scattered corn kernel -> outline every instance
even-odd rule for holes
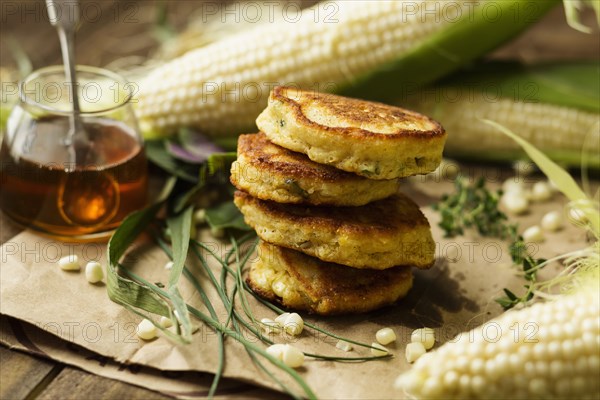
[[[169,328],[173,326],[173,323],[171,319],[167,317],[163,316],[162,315],[159,321],[159,325],[164,328]]]
[[[348,352],[352,350],[353,348],[351,344],[345,341],[341,340],[339,340],[336,344],[336,348],[337,348],[345,352]]]
[[[85,270],[85,274],[86,278],[89,283],[96,283],[101,281],[104,277],[104,273],[101,264],[95,261],[91,261],[86,264]]]
[[[419,343],[423,344],[423,345],[426,350],[430,349],[434,346],[435,340],[435,331],[431,328],[420,328],[422,329],[417,329],[412,332],[411,337],[411,342],[415,343]]]
[[[460,167],[456,161],[451,159],[443,159],[440,165],[441,173],[442,177],[446,179],[455,179],[459,175],[460,171]]]
[[[524,160],[519,160],[513,163],[513,169],[517,174],[519,176],[528,176],[530,175],[537,170],[536,166],[533,162]]]
[[[557,211],[553,211],[548,213],[543,216],[541,222],[541,226],[544,230],[553,232],[561,229],[563,225],[563,221],[561,213]]]
[[[282,314],[278,316],[275,318],[275,322],[276,322],[282,327],[284,326],[285,322],[285,321],[290,314],[291,313],[282,313]]]
[[[144,340],[151,340],[157,337],[157,330],[153,323],[147,319],[143,319],[139,324],[137,328],[137,336]]]
[[[282,360],[286,366],[293,368],[297,368],[303,365],[304,361],[304,354],[300,350],[293,346],[286,344],[284,346]]]
[[[539,202],[546,201],[552,198],[553,193],[548,183],[543,181],[540,181],[535,183],[532,187],[531,192],[531,200]]]
[[[59,259],[58,263],[59,265],[62,270],[71,271],[76,271],[80,270],[80,266],[78,256],[76,255],[69,255]]]
[[[193,223],[196,225],[201,225],[205,223],[206,221],[206,210],[202,208],[195,210],[193,217]]]
[[[384,356],[388,354],[389,354],[389,352],[386,347],[374,341],[371,345],[371,354],[374,356]]]
[[[523,214],[528,211],[529,207],[529,202],[527,198],[523,192],[506,192],[502,197],[502,203],[508,212],[512,214],[518,215]]]
[[[284,330],[289,334],[295,336],[300,335],[303,330],[304,324],[302,317],[296,313],[290,313],[285,320],[284,325]]]
[[[273,344],[266,349],[266,352],[273,357],[279,360],[282,360],[285,347],[285,345],[283,344]]]
[[[376,339],[380,344],[385,345],[395,341],[396,339],[396,335],[394,331],[390,328],[382,328],[376,332]]]
[[[425,345],[421,342],[410,342],[406,347],[405,351],[405,355],[407,362],[412,363],[416,361],[419,358],[426,353]]]
[[[525,190],[524,186],[522,182],[522,181],[515,177],[505,180],[502,186],[502,190],[503,190],[505,194],[510,193],[523,193]]]
[[[525,242],[535,243],[539,243],[544,241],[545,240],[543,232],[539,226],[535,225],[528,228],[524,231],[522,235]]]
[[[170,261],[165,264],[164,269],[169,270],[171,270],[174,264],[173,261]]]
[[[268,318],[264,318],[260,320],[263,330],[267,333],[277,333],[281,332],[281,327],[278,322]]]
[[[588,222],[588,220],[585,214],[581,209],[575,208],[570,208],[568,213],[569,221],[575,225],[579,225],[584,224]]]

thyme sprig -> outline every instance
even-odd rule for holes
[[[514,264],[521,266],[524,278],[529,282],[525,285],[525,294],[518,296],[507,288],[503,289],[505,296],[495,299],[506,311],[520,303],[526,303],[534,297],[534,290],[538,271],[546,265],[546,260],[541,258],[535,258],[528,252],[527,245],[522,236],[518,234],[518,225],[509,223],[508,218],[499,208],[499,200],[502,195],[501,189],[494,192],[486,187],[484,178],[480,177],[473,183],[463,176],[458,176],[455,182],[455,189],[453,193],[444,195],[439,203],[432,207],[441,214],[441,219],[439,226],[444,230],[445,236],[449,238],[464,234],[465,230],[473,228],[482,236],[509,239],[509,253]]]

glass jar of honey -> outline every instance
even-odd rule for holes
[[[0,150],[0,209],[18,223],[52,236],[72,240],[90,240],[107,237],[129,213],[143,207],[147,200],[147,164],[142,140],[131,104],[135,86],[116,74],[106,70],[87,66],[77,66],[77,89],[80,105],[81,134],[75,141],[69,138],[70,119],[73,113],[70,84],[65,78],[63,66],[52,66],[34,72],[21,83],[19,101],[10,114]]]

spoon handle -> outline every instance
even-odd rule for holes
[[[64,141],[64,145],[70,147],[71,158],[71,162],[76,162],[76,155],[73,146],[77,136],[85,135],[82,122],[80,116],[81,111],[78,94],[77,85],[76,67],[74,46],[75,34],[79,24],[80,9],[78,0],[46,0],[50,23],[57,28],[65,72],[65,76],[70,92],[70,98],[73,108],[70,118],[70,129]],[[86,139],[83,136],[80,141]]]

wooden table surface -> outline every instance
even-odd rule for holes
[[[69,366],[16,351],[0,346],[0,399],[122,399],[167,399],[164,395],[117,381],[97,376]],[[592,35],[584,35],[573,30],[564,23],[564,16],[561,6],[557,8],[522,36],[498,50],[492,55],[497,58],[519,58],[527,61],[582,58],[599,60],[600,56],[600,39],[597,28]],[[0,35],[4,38],[9,36],[17,40],[31,58],[35,69],[59,61],[58,40],[42,41],[40,37],[54,34],[46,23],[32,18],[7,18],[6,7],[2,7]],[[99,24],[83,27],[78,36],[79,62],[94,65],[104,65],[114,59],[123,56],[126,49],[113,48],[103,53],[101,47],[89,46],[90,42],[99,42],[103,34],[116,28]],[[176,27],[181,27],[190,11],[197,7],[199,1],[187,1],[176,4],[170,3],[166,10],[170,21]],[[131,34],[147,28],[155,13],[148,11],[157,6],[155,1],[140,2],[139,15],[143,16],[134,27],[122,24],[118,28]],[[4,243],[22,230],[0,213],[0,243]],[[0,66],[11,65],[9,47],[4,40],[0,46]],[[133,52],[146,55],[156,45],[156,41],[150,40]],[[589,24],[593,24],[593,17],[589,12],[584,20]]]

